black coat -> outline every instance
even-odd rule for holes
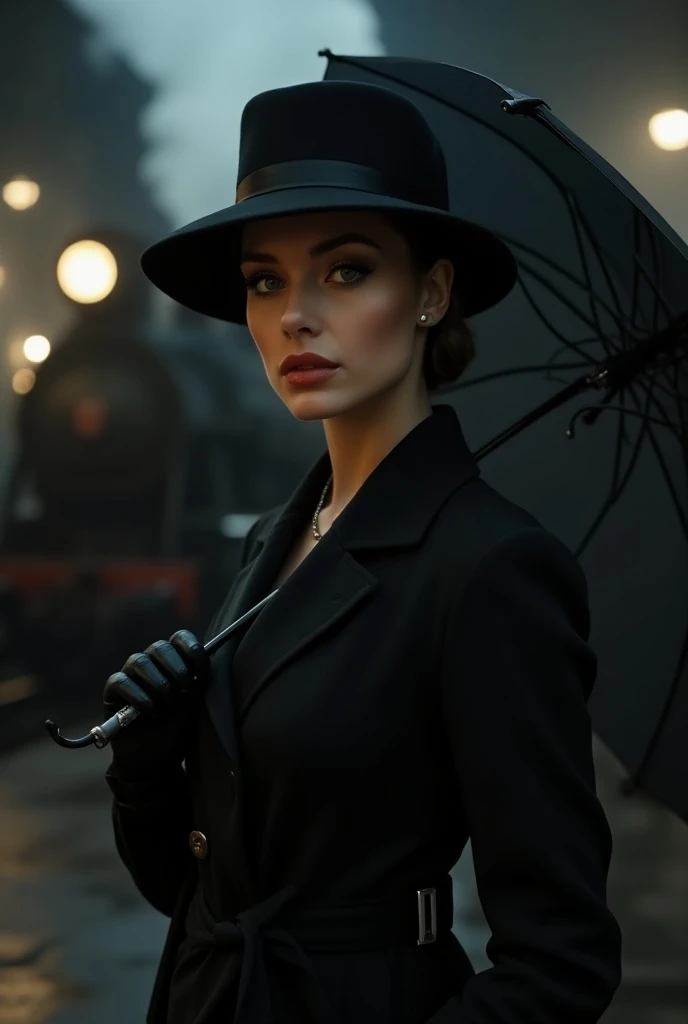
[[[147,1020],[152,1024],[197,1024],[330,1021],[351,1024],[590,1024],[599,1020],[620,983],[621,935],[605,900],[612,836],[596,792],[588,701],[598,665],[590,646],[587,583],[579,562],[565,544],[481,479],[453,408],[441,404],[389,453],[278,593],[218,654],[186,768],[154,797],[123,793],[112,778],[116,842],[137,886],[152,905],[172,918]],[[326,451],[286,504],[261,516],[247,536],[242,567],[207,635],[211,636],[269,594],[285,556],[309,520],[331,469]],[[446,880],[470,837],[480,900],[492,934],[486,951],[494,966],[477,974],[451,931],[452,911]],[[437,940],[418,944],[418,889],[436,888]],[[207,836],[206,859],[193,857],[187,841],[192,828]],[[248,984],[239,1011],[233,1018],[239,984]]]

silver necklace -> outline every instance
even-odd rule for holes
[[[312,520],[312,527],[314,536],[316,540],[322,539],[322,535],[318,532],[318,517],[323,505],[328,489],[333,478],[332,474],[326,483],[322,493],[317,507]]]

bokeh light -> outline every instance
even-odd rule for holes
[[[32,335],[25,340],[23,344],[23,351],[26,358],[30,361],[36,363],[44,362],[50,352],[51,346],[49,341],[45,336],[39,335]]]
[[[116,259],[108,247],[94,240],[81,240],[67,247],[60,257],[57,267],[57,277],[61,288],[68,297],[80,303],[95,303],[103,300],[114,288],[118,274]]]
[[[79,436],[85,439],[92,439],[100,437],[106,429],[109,417],[109,409],[105,402],[96,397],[84,396],[75,402],[71,411],[71,422],[72,430]]]
[[[33,206],[37,202],[40,195],[40,189],[37,183],[23,176],[18,176],[5,184],[3,188],[3,198],[6,204],[18,211],[25,210]]]
[[[12,388],[14,392],[20,395],[26,394],[33,388],[35,381],[35,372],[29,368],[22,368],[15,372],[12,378]]]
[[[664,150],[679,150],[688,147],[688,111],[680,109],[673,109],[659,112],[650,119],[649,126],[649,133],[655,145]]]

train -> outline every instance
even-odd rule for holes
[[[237,349],[230,360],[227,346],[242,342],[213,334],[192,320],[162,327],[118,317],[86,317],[59,342],[36,373],[34,386],[19,402],[16,425],[16,451],[0,510],[0,714],[3,709],[3,684],[19,679],[39,681],[39,691],[54,698],[100,695],[106,677],[120,667],[128,655],[183,627],[201,633],[227,591],[238,565],[242,539],[256,516],[288,494],[307,463],[308,446],[288,443],[278,421],[247,401],[247,381]]]

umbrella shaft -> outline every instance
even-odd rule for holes
[[[473,454],[476,460],[480,460],[511,438],[538,420],[576,395],[592,386],[596,388],[600,386],[590,374],[586,374],[558,392],[545,402],[531,411],[521,419],[506,429]]]

